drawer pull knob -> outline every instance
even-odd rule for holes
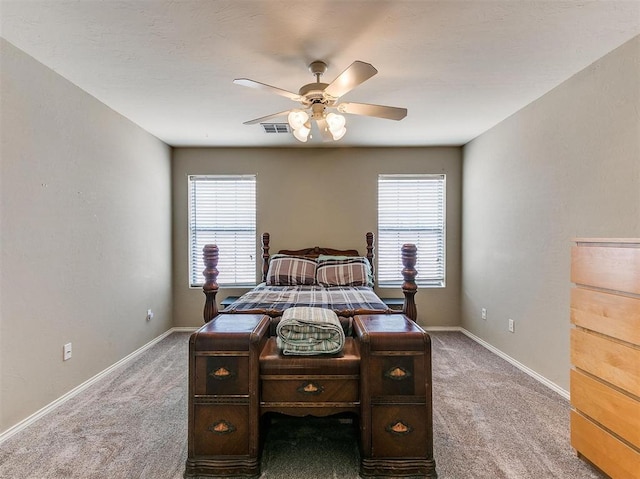
[[[215,379],[220,380],[224,380],[229,379],[235,376],[233,372],[229,370],[225,367],[220,367],[214,371],[209,374]]]
[[[405,424],[400,420],[398,420],[386,426],[385,429],[388,433],[399,436],[404,436],[410,434],[414,429],[410,426]]]
[[[223,435],[232,433],[236,431],[236,427],[232,424],[225,420],[221,420],[216,423],[210,425],[208,428],[209,431],[216,434]]]
[[[316,385],[310,382],[306,382],[308,383],[303,383],[299,388],[298,386],[297,391],[302,394],[312,395],[316,395],[320,394],[324,391],[324,387],[320,385]]]
[[[394,380],[400,381],[411,377],[411,372],[399,366],[396,366],[391,368],[385,372],[385,377]]]

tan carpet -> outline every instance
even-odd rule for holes
[[[569,403],[564,398],[467,337],[461,333],[436,333],[432,336],[433,366],[434,454],[440,479],[457,479],[594,479],[605,477],[578,458],[570,446],[569,429]]]
[[[116,371],[0,445],[0,479],[178,479],[182,477],[186,457],[188,333],[174,333],[149,349],[134,361]],[[576,457],[569,444],[568,405],[567,401],[460,333],[433,333],[432,337],[434,369],[434,422],[435,458],[440,479],[597,479],[605,477]],[[282,417],[275,420],[267,433],[262,461],[263,479],[306,479],[357,478],[358,457],[355,426],[331,418],[302,420]]]

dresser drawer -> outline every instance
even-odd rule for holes
[[[228,395],[247,395],[249,386],[249,357],[248,353],[238,352],[238,356],[225,355],[219,356],[196,356],[195,361],[195,389],[194,393],[198,396],[207,395],[213,396]]]
[[[359,397],[359,380],[357,376],[348,379],[335,377],[328,378],[320,376],[316,377],[300,377],[296,379],[287,378],[277,379],[270,379],[264,376],[261,382],[261,401],[266,402],[357,402]]]
[[[249,455],[249,405],[215,404],[195,404],[194,409],[194,418],[193,427],[196,440],[193,453],[197,456],[203,456],[214,455],[218,456],[237,455]]]
[[[372,443],[371,457],[426,457],[433,446],[430,442],[429,431],[425,426],[427,422],[427,407],[423,405],[372,405],[372,425],[371,430]]]
[[[640,452],[620,440],[578,412],[571,410],[571,443],[572,447],[612,478],[629,479],[637,478],[637,471],[640,471]]]
[[[640,364],[640,349],[631,346],[585,330],[574,328],[571,332],[571,361],[577,369],[581,369],[623,390],[636,396],[640,396],[640,377],[638,365]]]
[[[571,370],[571,403],[574,408],[584,415],[596,422],[602,424],[622,438],[640,449],[640,400],[628,395],[593,377],[575,370]]]
[[[629,244],[622,244],[617,247],[611,246],[584,245],[572,247],[571,256],[571,281],[578,285],[586,285],[598,288],[635,294],[640,294],[640,253],[640,248],[637,243],[632,247],[627,247],[635,243],[630,242]]]
[[[625,342],[640,346],[640,297],[623,296],[612,292],[606,292],[577,287],[571,289],[571,322],[581,328],[594,331],[607,336],[621,340]]]
[[[369,365],[369,376],[371,392],[370,393],[372,397],[405,395],[425,396],[426,392],[424,354],[415,353],[408,355],[394,355],[390,356],[382,355],[372,355]]]

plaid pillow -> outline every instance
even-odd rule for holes
[[[371,272],[370,265],[367,259],[363,257],[355,257],[343,259],[324,259],[319,261],[316,271],[316,279],[317,283],[323,286],[373,286],[372,282],[370,278]]]
[[[310,285],[315,284],[315,274],[317,262],[312,258],[283,255],[274,255],[270,260],[266,280],[267,285],[285,286],[306,285]]]

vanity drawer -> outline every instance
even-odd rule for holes
[[[194,455],[199,456],[207,456],[211,455],[220,456],[249,455],[249,405],[213,404],[195,404],[194,409],[193,431],[197,440],[194,444]]]
[[[249,353],[237,352],[235,356],[228,355],[218,356],[197,356],[195,359],[195,394],[199,396],[242,395],[248,395],[249,391]]]
[[[374,352],[371,356],[369,367],[370,393],[372,397],[385,396],[399,396],[406,395],[425,396],[426,392],[425,367],[425,354],[421,352],[408,351],[405,353],[388,356],[384,353],[378,355]]]
[[[432,448],[429,428],[425,427],[427,420],[427,409],[425,405],[417,404],[413,405],[372,405],[371,445],[371,457],[425,457]]]
[[[347,378],[343,377],[301,376],[295,378],[289,377],[275,378],[263,377],[261,383],[261,402],[357,402],[359,397],[359,378],[355,376]]]

